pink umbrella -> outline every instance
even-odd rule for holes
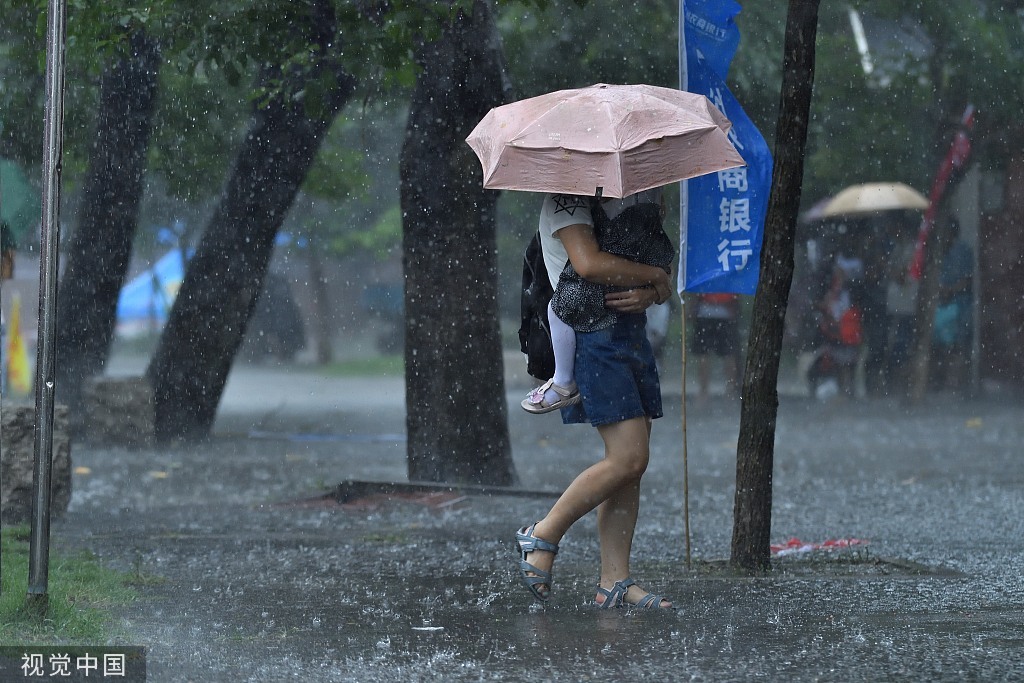
[[[597,84],[585,88],[559,91],[493,108],[466,139],[481,161],[485,188],[606,196],[620,198],[680,180],[743,165],[744,161],[727,136],[732,123],[704,96],[672,89],[647,85],[619,85]]]

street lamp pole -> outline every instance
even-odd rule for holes
[[[47,599],[50,525],[50,510],[55,387],[56,295],[57,289],[61,166],[63,134],[66,21],[66,0],[49,0],[47,30],[41,227],[40,236],[40,283],[38,344],[35,380],[35,406],[33,496],[31,523],[28,592],[28,602],[46,607]]]

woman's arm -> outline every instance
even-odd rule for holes
[[[584,224],[575,224],[559,229],[554,235],[560,239],[575,270],[584,279],[595,283],[627,287],[653,286],[657,294],[657,302],[661,303],[671,297],[672,287],[668,273],[661,268],[631,261],[600,250],[591,226]]]
[[[656,290],[650,287],[640,287],[621,291],[608,292],[605,296],[605,307],[619,313],[638,313],[646,311],[649,307],[659,302]]]

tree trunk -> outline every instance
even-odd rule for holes
[[[814,53],[817,22],[818,0],[790,0],[786,30],[783,81],[779,120],[776,137],[773,179],[760,266],[760,276],[754,302],[742,392],[742,407],[738,446],[734,521],[730,562],[734,567],[750,571],[770,569],[770,544],[774,443],[778,404],[777,383],[788,296],[793,277],[795,231],[801,191],[804,153],[814,73]]]
[[[333,44],[335,25],[330,3],[325,0],[314,7],[309,25],[303,28],[319,50],[310,54],[312,64],[306,71],[267,69],[263,75],[264,85],[282,79],[275,94],[266,105],[253,111],[249,129],[220,200],[190,263],[147,374],[153,386],[156,421],[155,430],[158,441],[201,439],[209,434],[234,356],[242,342],[245,329],[262,286],[277,232],[293,201],[332,121],[353,92],[354,82],[339,68],[339,48]],[[323,102],[307,102],[300,94],[326,77],[336,80],[337,86],[325,93]]]
[[[908,405],[916,405],[922,401],[928,389],[931,355],[931,345],[935,314],[938,302],[940,269],[943,257],[953,243],[952,234],[948,221],[939,221],[933,228],[927,241],[923,267],[919,281],[915,317],[915,336],[910,368],[906,398]]]
[[[517,478],[511,457],[500,333],[498,321],[495,216],[496,192],[482,190],[479,164],[464,139],[490,108],[505,102],[503,62],[488,4],[476,1],[471,15],[460,13],[438,41],[421,46],[418,57],[422,67],[412,101],[401,158],[401,202],[404,218],[403,252],[405,283],[406,336],[405,353],[408,453],[409,480],[511,485]]]
[[[308,239],[308,257],[309,275],[316,329],[315,336],[316,342],[316,357],[318,365],[327,365],[333,361],[333,341],[334,327],[328,291],[318,239],[314,235]]]
[[[78,226],[70,238],[65,269],[58,295],[57,342],[60,351],[55,374],[61,401],[73,406],[78,405],[84,380],[102,373],[114,334],[118,296],[126,274],[137,224],[141,190],[158,86],[159,46],[143,30],[136,30],[128,38],[128,52],[105,70],[101,81],[96,130],[90,156]],[[72,428],[79,427],[84,417],[79,409],[71,412]]]

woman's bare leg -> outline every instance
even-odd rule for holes
[[[605,589],[611,589],[615,583],[631,576],[630,565],[631,548],[639,510],[641,477],[637,476],[634,480],[626,482],[598,507],[598,524],[601,552],[601,567],[600,586]],[[609,439],[625,439],[628,443],[643,437],[645,451],[649,450],[650,420],[645,420],[645,431],[641,434],[633,430],[613,430],[605,437],[607,444]],[[626,591],[625,602],[632,604],[642,599],[649,592],[634,584]],[[670,607],[671,603],[663,601],[661,607]]]
[[[538,538],[557,544],[570,526],[583,516],[617,494],[622,488],[635,490],[636,500],[630,523],[628,511],[623,518],[622,510],[629,507],[628,498],[624,509],[617,504],[611,509],[617,525],[624,523],[630,526],[629,540],[626,545],[626,557],[635,524],[639,495],[639,481],[647,466],[649,458],[649,418],[640,417],[597,428],[605,444],[605,458],[581,472],[563,493],[544,519],[537,522],[533,532]],[[553,561],[552,553],[544,551],[536,551],[528,554],[527,561],[543,571],[550,571]],[[604,553],[604,538],[602,533],[602,556]],[[616,535],[621,536],[621,532],[613,531]]]

